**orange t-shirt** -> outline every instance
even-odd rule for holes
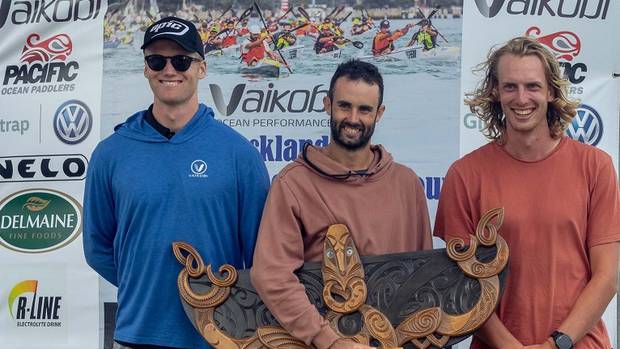
[[[443,239],[460,237],[469,242],[467,235],[474,233],[477,222],[486,211],[498,207],[504,207],[504,222],[499,231],[510,247],[509,271],[505,291],[496,311],[499,318],[512,334],[524,345],[541,344],[565,319],[591,277],[591,271],[588,251],[591,247],[620,240],[620,197],[617,178],[610,156],[598,149],[564,137],[552,153],[540,161],[526,162],[515,159],[494,141],[456,161],[448,171],[441,193],[433,234]],[[599,321],[586,336],[575,344],[575,349],[610,349],[611,345],[603,323]],[[475,337],[471,348],[489,348]]]

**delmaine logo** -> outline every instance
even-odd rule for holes
[[[0,245],[15,251],[29,253],[41,253],[61,248],[73,241],[81,233],[82,220],[81,216],[82,212],[80,204],[73,198],[58,191],[47,189],[30,189],[12,194],[0,202]]]

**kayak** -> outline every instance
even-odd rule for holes
[[[266,58],[255,64],[257,65],[249,66],[242,64],[239,67],[239,73],[245,76],[254,77],[258,76],[262,77],[273,78],[278,78],[280,74],[280,63],[274,60]]]
[[[293,59],[300,58],[304,49],[305,45],[294,45],[296,46],[291,46],[287,48],[280,49],[280,51],[286,60],[287,59]]]
[[[316,53],[316,57],[320,58],[335,59],[339,59],[341,56],[342,50],[340,49],[336,49],[328,52],[320,53]]]
[[[205,55],[210,56],[239,56],[240,54],[240,49],[241,45],[239,44],[235,44],[224,48],[214,49],[213,49],[207,52],[205,52]],[[205,50],[208,49],[206,43],[205,45]]]
[[[371,55],[365,55],[357,57],[361,60],[401,60],[405,61],[409,60],[428,59],[458,59],[460,55],[460,47],[449,47],[439,46],[427,51],[421,46],[413,46],[411,47],[406,47],[397,49],[389,53],[377,56]]]
[[[117,38],[115,37],[110,40],[104,42],[103,48],[105,49],[109,49],[116,48],[119,46],[120,42],[121,41]]]

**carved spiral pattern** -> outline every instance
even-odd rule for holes
[[[449,257],[453,260],[458,262],[467,260],[473,258],[475,254],[477,247],[477,241],[474,236],[470,235],[470,240],[469,247],[465,251],[459,252],[457,251],[465,246],[465,244],[463,240],[459,238],[449,240],[446,246],[447,253]]]
[[[364,305],[359,309],[363,315],[364,325],[370,336],[380,342],[383,348],[388,348],[395,347],[397,343],[397,339],[396,334],[390,322],[385,315],[368,305]]]
[[[210,308],[215,307],[223,303],[228,297],[230,293],[230,287],[237,281],[237,272],[233,266],[229,265],[222,265],[219,269],[220,274],[227,275],[222,279],[215,276],[211,270],[211,265],[204,267],[204,263],[198,252],[189,244],[182,242],[175,242],[173,245],[173,251],[178,261],[186,267],[181,271],[177,279],[177,284],[181,297],[189,304],[197,308]],[[189,277],[197,278],[206,273],[213,286],[206,294],[200,294],[193,291],[189,283]]]
[[[211,269],[211,265],[207,265],[206,272],[210,281],[216,286],[223,287],[229,287],[233,285],[237,280],[238,275],[236,270],[233,266],[228,264],[223,264],[225,265],[220,266],[219,271],[220,274],[226,276],[222,279],[212,273]]]
[[[197,278],[204,274],[205,266],[204,268],[204,263],[201,257],[194,247],[184,242],[174,242],[173,245],[173,251],[177,260],[185,267],[190,277]],[[186,256],[184,252],[187,254]]]
[[[496,242],[497,233],[503,222],[504,213],[503,208],[495,208],[485,213],[481,218],[477,225],[476,232],[476,236],[480,243],[486,246],[493,246]],[[497,223],[493,223],[494,220]]]
[[[366,285],[362,279],[356,278],[349,280],[346,290],[341,290],[338,284],[333,281],[326,282],[323,292],[325,303],[331,310],[346,314],[356,311],[365,301],[367,292]],[[341,296],[346,300],[341,302],[334,299],[332,294],[332,292]]]
[[[505,267],[508,261],[508,247],[506,242],[501,236],[497,235],[495,244],[497,248],[497,252],[495,257],[492,261],[485,263],[478,261],[475,257],[469,260],[458,262],[459,267],[469,276],[479,279],[492,277],[499,274]]]
[[[400,324],[396,330],[398,338],[398,344],[401,345],[412,340],[412,339],[421,338],[431,334],[438,328],[441,320],[441,309],[437,307],[424,309],[415,313]]]

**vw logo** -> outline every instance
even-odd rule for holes
[[[207,168],[207,163],[202,160],[196,160],[192,162],[191,167],[191,172],[196,175],[202,175],[206,172]]]
[[[69,100],[61,105],[56,112],[53,121],[55,134],[64,143],[72,145],[80,143],[89,135],[93,122],[91,112],[86,104],[77,100]]]
[[[577,109],[577,112],[572,122],[568,127],[566,131],[567,135],[573,139],[583,143],[595,146],[600,142],[603,134],[603,125],[601,117],[595,109],[585,104],[581,104]]]

